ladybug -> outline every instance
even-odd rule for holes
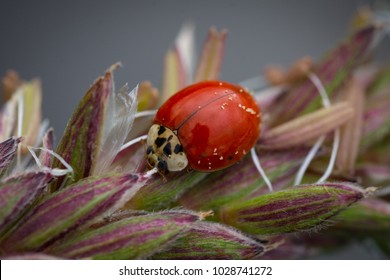
[[[159,109],[156,114],[147,136],[146,146],[147,162],[151,168],[156,168],[162,173],[180,171],[188,167],[194,170],[208,172],[220,170],[230,166],[242,159],[249,150],[253,147],[259,136],[260,132],[261,115],[257,104],[249,92],[240,86],[221,81],[204,81],[189,86],[179,91],[165,102]]]

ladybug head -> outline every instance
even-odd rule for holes
[[[188,164],[187,158],[183,150],[183,148],[176,134],[170,129],[164,126],[156,124],[153,124],[149,130],[147,140],[147,148],[146,152],[147,156],[147,160],[150,167],[159,169],[158,170],[162,173],[178,171],[185,169]]]

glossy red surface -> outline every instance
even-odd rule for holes
[[[260,128],[260,112],[256,103],[250,94],[241,87],[226,82],[214,81],[207,81],[192,85],[180,91],[164,103],[157,112],[154,123],[166,126],[172,130],[176,131],[188,159],[190,167],[199,171],[213,171],[225,168],[237,162],[252,148],[259,136]]]

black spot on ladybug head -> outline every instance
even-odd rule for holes
[[[171,135],[168,137],[168,141],[171,141],[173,137],[173,135]]]
[[[172,153],[171,143],[169,142],[168,142],[163,149],[163,153],[167,156],[170,156]]]
[[[155,141],[155,143],[157,147],[158,148],[162,146],[166,141],[167,139],[165,138],[157,137]]]
[[[183,149],[182,145],[178,144],[177,143],[174,149],[174,153],[176,154],[180,154],[178,153],[183,152]]]
[[[166,130],[167,129],[163,126],[160,126],[158,131],[158,135],[159,135],[163,134]]]

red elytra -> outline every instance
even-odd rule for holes
[[[165,102],[159,109],[153,121],[156,133],[149,131],[148,140],[149,147],[148,156],[157,154],[154,161],[149,161],[150,165],[169,171],[178,171],[184,169],[187,163],[181,163],[180,167],[172,167],[172,162],[168,162],[174,154],[173,150],[183,151],[187,159],[189,167],[198,171],[215,171],[228,167],[240,160],[253,147],[259,136],[261,119],[258,106],[250,93],[240,86],[221,81],[204,81],[189,86],[181,90]],[[172,139],[171,134],[165,134],[165,127],[175,134],[182,147],[175,142],[168,144],[168,140]],[[164,135],[161,135],[162,129],[157,133],[158,128],[164,129]],[[161,141],[165,143],[160,145]],[[169,145],[168,149],[165,145]]]

